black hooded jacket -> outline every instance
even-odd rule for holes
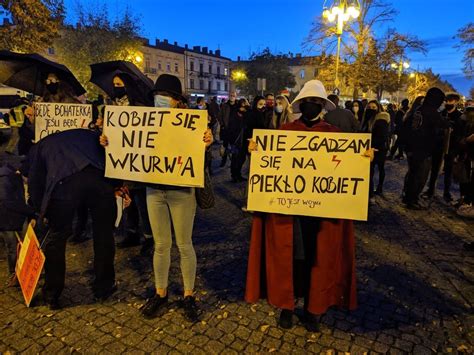
[[[437,141],[436,138],[436,132],[445,125],[441,115],[438,110],[445,98],[444,92],[437,88],[430,88],[427,93],[422,106],[414,111],[411,115],[407,117],[407,132],[406,149],[408,153],[417,158],[422,159],[432,156]]]

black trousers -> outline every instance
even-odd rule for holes
[[[113,186],[103,177],[103,171],[89,166],[83,170],[63,180],[57,184],[53,191],[46,215],[50,228],[50,232],[45,242],[44,251],[46,257],[45,266],[45,282],[42,290],[45,301],[51,301],[58,298],[63,290],[65,281],[66,259],[65,254],[67,240],[72,232],[72,224],[75,212],[80,204],[84,203],[91,212],[93,232],[94,262],[95,279],[93,285],[93,289],[96,294],[104,293],[111,288],[115,282],[114,260],[115,250],[113,235],[113,228],[116,215],[116,205]]]
[[[443,159],[443,148],[441,143],[434,151],[432,157],[431,165],[431,169],[428,188],[428,194],[433,195],[435,191],[436,187],[436,183],[439,173]]]
[[[379,175],[377,189],[378,192],[382,192],[385,175],[385,166],[387,150],[380,150],[375,153],[374,159],[370,165],[370,173],[369,192],[369,196],[372,197],[374,193],[374,183],[375,167],[379,168],[378,169]]]
[[[231,175],[233,178],[237,178],[241,177],[241,173],[242,167],[245,162],[246,158],[246,153],[247,149],[244,147],[240,147],[242,148],[238,148],[238,151],[233,152],[231,156]]]
[[[446,154],[444,158],[444,192],[445,194],[449,194],[452,181],[453,168],[455,156],[452,154]]]
[[[398,136],[397,134],[397,138],[394,144],[391,149],[390,154],[391,157],[393,157],[398,149],[398,153],[397,157],[403,157],[403,144],[399,134]]]
[[[413,204],[418,202],[418,198],[424,187],[426,183],[430,169],[431,165],[431,157],[417,157],[408,155],[408,171],[406,180],[405,195],[405,200],[407,204]]]

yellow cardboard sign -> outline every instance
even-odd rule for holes
[[[204,169],[205,147],[203,137],[207,127],[208,119],[206,110],[175,109],[147,107],[119,106],[106,106],[104,116],[104,134],[108,137],[109,144],[106,148],[106,166],[105,177],[159,184],[194,187],[204,187]]]
[[[32,299],[45,261],[45,257],[41,249],[37,238],[31,223],[29,224],[25,237],[21,245],[16,267],[16,274],[27,306],[29,307]]]
[[[252,152],[251,159],[248,192],[248,210],[283,214],[359,220],[367,220],[370,167],[370,159],[362,155],[370,146],[370,134],[334,133],[270,130],[254,130],[253,140],[257,143],[257,151]]]

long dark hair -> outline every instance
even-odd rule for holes
[[[426,97],[421,95],[417,97],[416,98],[413,102],[412,106],[409,109],[405,114],[403,118],[404,122],[406,119],[406,118],[413,114],[422,104],[422,103],[424,99]]]

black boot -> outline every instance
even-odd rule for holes
[[[293,311],[284,309],[282,309],[279,317],[278,324],[281,328],[286,329],[290,329],[293,327],[293,323],[292,319],[293,315]]]
[[[306,310],[304,312],[303,318],[303,322],[305,327],[307,331],[312,332],[318,332],[319,330],[319,324],[317,316],[313,314]]]

